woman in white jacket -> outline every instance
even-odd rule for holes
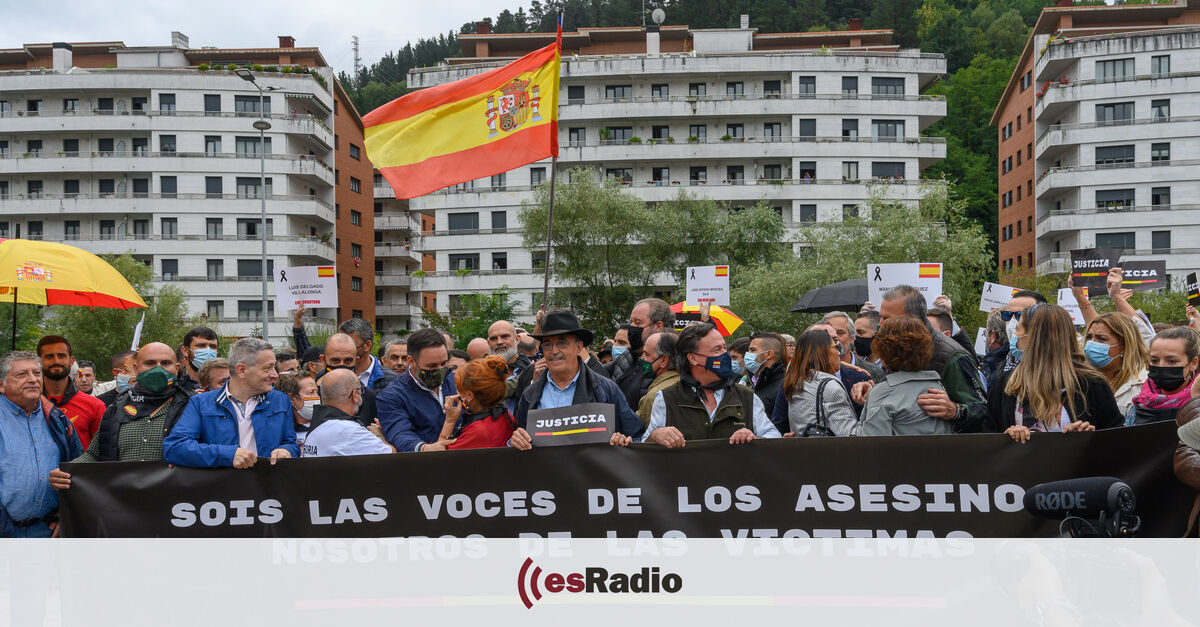
[[[1127,414],[1135,397],[1141,390],[1148,376],[1149,352],[1136,324],[1128,315],[1118,312],[1108,312],[1095,317],[1087,326],[1083,350],[1089,362],[1103,374],[1113,392],[1122,415]]]
[[[858,435],[860,426],[847,392],[835,374],[839,371],[841,350],[836,341],[823,329],[805,332],[798,338],[794,357],[788,365],[780,395],[787,404],[789,431],[784,437],[846,436]]]

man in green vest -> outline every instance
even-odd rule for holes
[[[675,351],[678,334],[672,331],[663,331],[654,334],[645,339],[639,360],[639,364],[645,374],[653,379],[646,394],[639,402],[637,413],[644,425],[649,425],[652,405],[658,393],[672,387],[679,381],[678,362]]]
[[[764,406],[751,389],[737,384],[732,372],[732,363],[724,338],[713,324],[701,323],[688,326],[679,334],[676,351],[680,373],[680,382],[657,394],[652,405],[650,422],[643,442],[654,442],[669,448],[683,447],[687,440],[726,439],[732,444],[746,443],[756,438],[780,438],[780,434],[765,413]]]

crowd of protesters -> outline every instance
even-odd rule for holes
[[[294,313],[293,346],[279,350],[259,338],[238,339],[221,358],[221,339],[208,327],[192,328],[176,347],[156,342],[111,357],[111,382],[98,382],[96,364],[74,360],[69,337],[44,336],[32,352],[14,351],[0,359],[0,537],[47,537],[55,533],[58,492],[71,489],[71,477],[60,464],[160,460],[177,466],[246,468],[298,457],[431,452],[495,446],[527,451],[538,445],[527,429],[530,413],[598,402],[612,407],[614,447],[640,442],[678,449],[690,441],[719,439],[734,444],[777,438],[1003,433],[1019,444],[1045,432],[1073,433],[1167,421],[1181,425],[1175,472],[1187,485],[1200,485],[1200,386],[1200,335],[1187,325],[1156,330],[1145,314],[1130,307],[1116,268],[1108,280],[1115,311],[1097,314],[1084,289],[1073,287],[1085,324],[1079,333],[1067,311],[1033,291],[1020,291],[986,319],[983,354],[977,354],[944,295],[928,308],[923,293],[907,285],[894,288],[853,315],[836,311],[792,335],[762,331],[731,342],[705,317],[676,331],[675,316],[666,301],[652,298],[633,303],[628,320],[602,342],[568,310],[541,311],[532,333],[506,320],[494,321],[484,338],[469,338],[461,352],[443,330],[422,329],[376,347],[375,331],[364,319],[348,319],[318,347],[311,344],[303,324],[304,307]],[[1186,315],[1194,324],[1200,317],[1189,305]]]

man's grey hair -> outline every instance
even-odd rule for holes
[[[846,319],[847,328],[853,336],[854,320],[850,315],[845,312],[839,311],[833,311],[826,314],[821,318],[821,322],[828,323],[831,319],[840,318],[838,317]]]
[[[1007,333],[1006,324],[1002,319],[1000,310],[994,310],[988,314],[985,327],[987,332],[995,333],[997,340],[1000,345],[1007,345],[1009,341]]]
[[[227,359],[231,373],[236,370],[236,366],[245,364],[248,367],[252,367],[257,363],[259,354],[264,350],[268,350],[274,352],[272,345],[262,339],[249,337],[238,340],[231,345]]]
[[[355,336],[362,342],[369,342],[373,341],[374,335],[374,330],[370,323],[361,318],[351,318],[341,323],[338,328],[340,332]]]
[[[903,300],[903,308],[906,314],[920,319],[925,320],[928,314],[928,307],[924,295],[914,287],[907,285],[899,285],[884,292],[882,300],[887,301]]]
[[[393,339],[383,342],[376,357],[381,360],[382,360],[391,346],[398,345],[407,345],[407,339],[401,338]]]
[[[360,384],[359,379],[349,370],[336,370],[322,377],[320,384],[320,393],[321,403],[326,405],[341,400],[347,399],[350,395]]]
[[[12,351],[0,359],[0,382],[5,381],[14,363],[18,361],[34,361],[40,365],[40,359],[35,353],[27,351]]]
[[[784,333],[779,336],[784,340],[785,344],[789,344],[795,346],[796,342],[796,338],[792,335]]]
[[[666,301],[658,298],[648,298],[637,301],[634,307],[635,309],[643,304],[649,304],[649,319],[651,324],[662,322],[665,329],[669,329],[673,328],[675,321],[675,314],[671,311],[670,306]]]

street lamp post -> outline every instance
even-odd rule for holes
[[[262,316],[262,336],[264,340],[269,342],[269,334],[268,330],[269,320],[268,283],[267,239],[266,193],[265,172],[265,141],[264,132],[271,128],[271,124],[265,119],[264,94],[264,88],[257,83],[252,72],[246,68],[240,68],[234,71],[241,78],[249,82],[258,89],[260,96],[259,120],[254,121],[253,126],[259,131],[260,141],[257,148],[260,155],[260,186],[259,191],[261,206],[261,222],[260,227],[261,249]]]

